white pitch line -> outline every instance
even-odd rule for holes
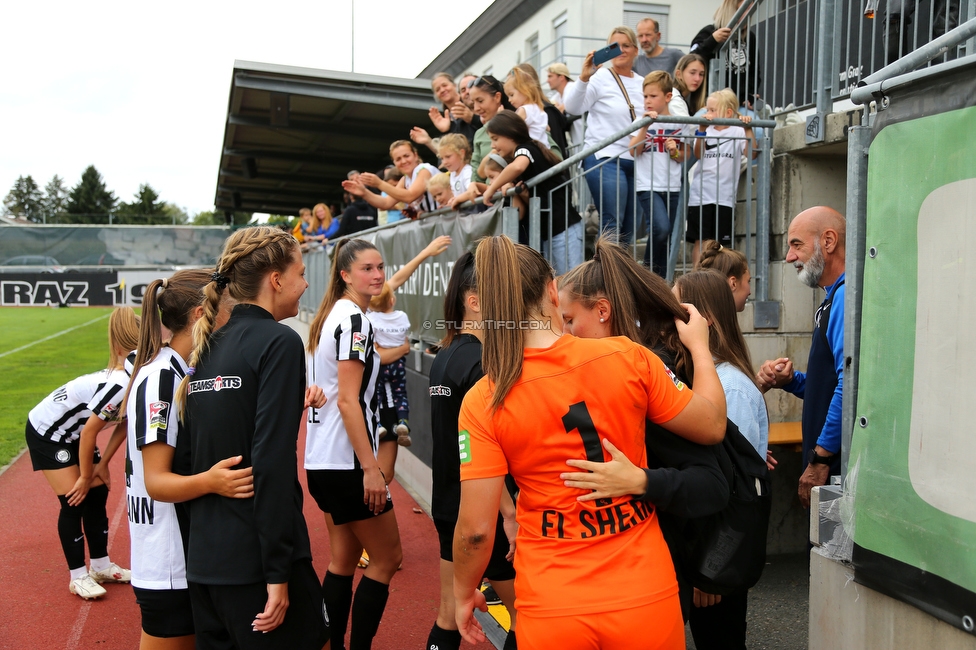
[[[79,646],[87,618],[91,609],[92,603],[90,600],[84,600],[81,606],[73,626],[69,632],[67,641],[65,646],[65,650],[76,650]]]
[[[106,314],[85,323],[60,331],[56,333],[6,352],[0,353],[0,358],[4,357],[31,347],[37,344],[53,339],[70,332],[87,326],[103,319],[108,318],[109,314]]]

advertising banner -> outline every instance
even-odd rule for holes
[[[453,239],[450,246],[443,254],[426,259],[396,293],[397,301],[396,308],[407,313],[411,324],[411,336],[424,341],[433,342],[442,338],[445,332],[442,321],[444,296],[455,261],[466,251],[473,251],[482,237],[501,233],[501,210],[496,207],[484,213],[466,216],[442,217],[416,221],[391,229],[378,231],[372,240],[384,258],[387,279],[419,253],[435,238],[442,235],[449,235]]]
[[[127,271],[119,269],[105,272],[29,273],[0,273],[0,306],[140,306],[146,286],[154,279],[170,277],[175,270]]]
[[[976,260],[971,243],[976,237],[976,107],[953,108],[949,94],[939,103],[922,87],[900,104],[892,97],[892,114],[879,121],[869,155],[866,243],[861,332],[859,389],[849,473],[855,508],[854,552],[855,580],[909,603],[972,634],[976,615],[976,500],[973,489],[976,472],[976,443],[970,410],[976,378],[976,340],[971,331],[976,318]],[[939,81],[956,96],[974,92],[972,72],[957,85]]]

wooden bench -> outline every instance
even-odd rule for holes
[[[784,447],[793,451],[802,451],[802,428],[800,422],[783,422],[769,424],[769,445],[775,445]]]

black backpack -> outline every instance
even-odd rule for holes
[[[727,430],[718,456],[730,488],[729,504],[721,511],[712,515],[688,520],[684,538],[688,541],[685,558],[688,577],[693,585],[706,593],[724,595],[754,586],[758,581],[765,566],[767,533],[771,507],[771,492],[766,459],[761,457],[732,421],[727,419]]]

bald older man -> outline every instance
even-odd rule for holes
[[[826,295],[815,316],[815,325],[806,373],[794,371],[791,359],[781,358],[764,362],[757,376],[761,388],[765,391],[773,387],[781,388],[804,400],[802,419],[803,450],[806,468],[800,478],[798,492],[802,506],[809,507],[811,487],[826,484],[830,476],[840,474],[841,430],[844,352],[845,246],[846,223],[844,217],[833,209],[820,206],[803,211],[794,218],[788,230],[788,253],[785,261],[794,265],[799,280],[810,287],[822,289]]]

